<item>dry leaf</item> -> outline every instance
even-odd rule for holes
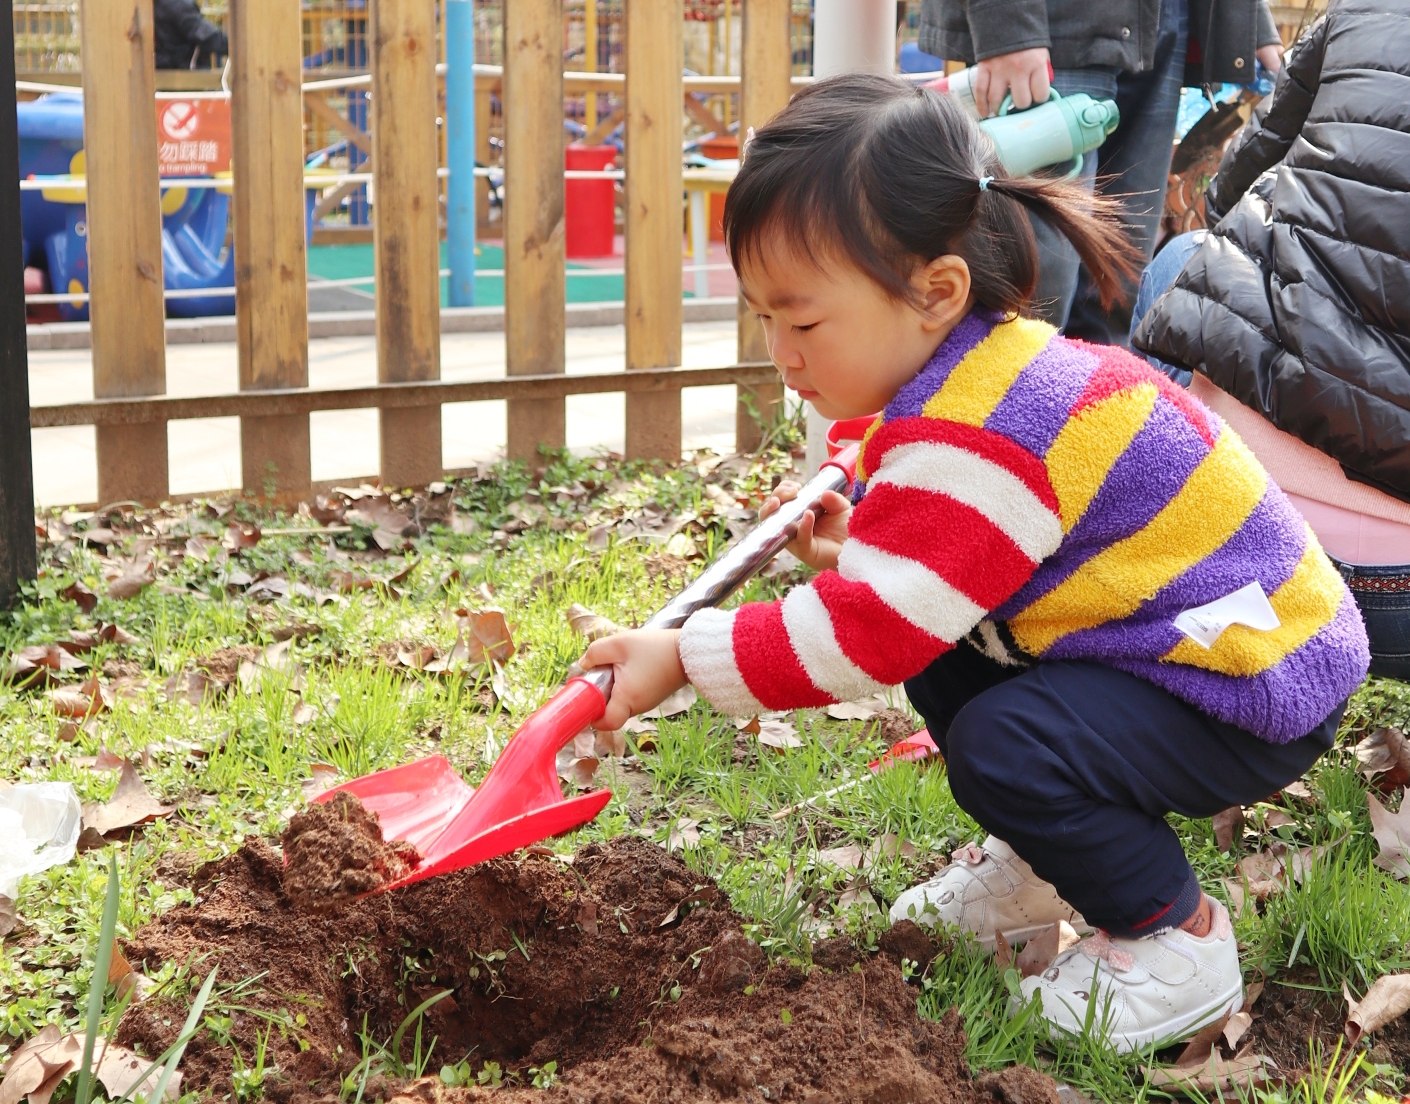
[[[60,597],[75,602],[83,613],[90,613],[97,604],[97,596],[82,583],[77,581],[60,592]]]
[[[573,631],[586,637],[590,642],[623,631],[623,627],[579,604],[575,603],[568,607],[565,616]]]
[[[115,624],[106,624],[100,623],[94,631],[76,631],[72,633],[69,640],[57,642],[59,647],[75,655],[84,654],[102,644],[115,643],[121,645],[138,644],[140,640]]]
[[[314,798],[325,792],[336,784],[338,773],[336,766],[321,762],[312,762],[310,766],[311,778],[301,781],[301,790],[306,801],[310,801]]]
[[[110,708],[112,699],[109,691],[99,683],[98,678],[94,677],[77,686],[67,686],[49,691],[50,705],[56,715],[81,719],[93,716]]]
[[[1150,1087],[1165,1090],[1195,1091],[1205,1094],[1231,1092],[1237,1088],[1252,1089],[1267,1085],[1278,1077],[1278,1068],[1271,1059],[1261,1055],[1249,1054],[1226,1060],[1216,1055],[1198,1065],[1145,1069]]]
[[[871,865],[881,857],[894,858],[899,857],[910,859],[916,856],[916,848],[910,841],[901,839],[895,833],[884,833],[868,846],[864,859],[865,865]]]
[[[1011,945],[1004,934],[1000,931],[995,931],[995,960],[998,971],[1002,974],[1014,963],[1014,953]]]
[[[16,902],[7,896],[0,895],[0,937],[4,937],[14,930],[18,922],[18,916]]]
[[[699,825],[701,821],[691,818],[684,817],[676,819],[668,835],[667,850],[673,851],[698,845],[700,838]]]
[[[72,1068],[72,1045],[64,1046],[66,1041],[57,1025],[50,1024],[19,1047],[11,1056],[5,1068],[5,1079],[0,1085],[0,1104],[16,1104],[27,1095],[35,1093],[58,1070]],[[62,1059],[55,1049],[62,1046],[63,1050]],[[77,1053],[80,1057],[82,1049],[80,1045]]]
[[[1282,792],[1285,797],[1292,798],[1300,801],[1315,802],[1315,796],[1305,782],[1298,780],[1283,787]]]
[[[318,717],[318,708],[306,701],[300,700],[291,713],[291,722],[298,727],[306,726]]]
[[[622,731],[600,732],[594,730],[594,740],[592,755],[598,758],[603,758],[609,756],[619,758],[625,756],[627,748],[625,736]]]
[[[1242,829],[1244,819],[1242,806],[1236,805],[1225,809],[1213,816],[1212,823],[1218,849],[1222,852],[1230,852]]]
[[[671,695],[653,709],[640,714],[641,718],[670,718],[686,711],[697,701],[697,695],[695,690],[691,685],[686,685]]]
[[[827,706],[826,713],[828,717],[837,720],[866,720],[888,707],[878,695],[856,702],[839,703]]]
[[[434,645],[424,644],[400,648],[397,653],[397,660],[401,665],[413,670],[426,670],[429,664],[438,658],[438,650]]]
[[[868,887],[863,885],[851,885],[838,898],[837,905],[840,910],[859,905],[864,915],[873,916],[880,915],[880,910],[873,895]]]
[[[280,576],[268,576],[255,582],[246,590],[246,597],[256,602],[265,603],[273,602],[287,598],[290,593],[290,585],[287,579]]]
[[[153,987],[154,983],[132,967],[119,947],[114,942],[108,976],[108,982],[115,985],[119,1000],[131,998],[136,1001],[142,1001]]]
[[[863,863],[865,855],[863,849],[857,844],[853,843],[820,851],[815,856],[816,860],[843,869],[860,869]]]
[[[110,598],[120,600],[132,598],[155,580],[155,567],[151,560],[142,560],[132,564],[121,575],[109,582],[107,590]]]
[[[1359,1002],[1353,1000],[1344,986],[1349,1012],[1344,1030],[1349,1044],[1354,1048],[1364,1034],[1373,1033],[1410,1011],[1410,972],[1379,977]]]
[[[791,722],[775,719],[760,719],[757,737],[759,744],[781,750],[786,750],[802,747],[804,742],[796,734],[796,727]]]
[[[222,685],[211,678],[205,671],[187,668],[168,678],[164,688],[165,695],[168,701],[185,700],[194,706],[201,706],[208,696],[213,697],[223,689]]]
[[[105,836],[111,832],[171,814],[175,808],[162,805],[152,796],[131,762],[124,761],[118,784],[112,798],[107,803],[89,803],[83,807],[83,825]]]
[[[1410,800],[1402,799],[1401,808],[1397,813],[1391,813],[1369,792],[1367,798],[1373,834],[1379,846],[1379,852],[1374,860],[1376,865],[1403,879],[1410,875],[1410,856],[1406,854],[1410,847]]]
[[[22,688],[27,688],[47,684],[55,673],[78,671],[87,667],[87,663],[75,657],[70,651],[57,645],[32,645],[12,654],[6,668],[6,678]]]
[[[1239,1042],[1252,1025],[1253,1019],[1251,1014],[1246,1011],[1241,1011],[1231,1016],[1222,1033],[1223,1038],[1227,1046],[1232,1050],[1236,1049]]]
[[[217,542],[196,536],[188,539],[185,543],[184,549],[186,556],[204,562],[210,562],[212,551],[220,546]]]
[[[242,690],[247,694],[254,693],[263,678],[271,672],[288,678],[288,688],[297,691],[303,690],[302,668],[295,662],[292,652],[292,638],[265,647],[255,660],[242,660],[239,665],[237,676]]]
[[[477,665],[491,662],[502,665],[514,655],[515,648],[510,627],[502,610],[492,607],[473,612],[463,608],[456,611],[460,631],[464,634],[468,650],[467,661]]]
[[[1216,1044],[1222,1037],[1231,1017],[1225,1014],[1207,1024],[1189,1040],[1174,1064],[1176,1068],[1197,1067],[1209,1059]]]
[[[1266,829],[1271,830],[1296,823],[1293,818],[1281,810],[1277,809],[1270,809],[1264,815],[1264,825]]]
[[[120,756],[113,752],[104,744],[100,744],[100,748],[91,765],[91,769],[98,771],[105,771],[120,770],[126,761],[124,757]]]
[[[361,525],[372,530],[372,539],[381,550],[388,551],[403,549],[410,545],[409,537],[416,537],[421,530],[384,494],[370,494],[357,499],[356,506],[345,512],[343,520],[348,523]]]
[[[1055,958],[1079,942],[1080,937],[1066,920],[1060,920],[1029,940],[1018,955],[1015,964],[1023,978],[1035,976],[1045,971]]]
[[[1384,727],[1377,730],[1357,744],[1355,751],[1360,771],[1368,776],[1382,774],[1388,775],[1381,782],[1389,786],[1403,785],[1410,780],[1410,743],[1403,732],[1396,728]]]
[[[230,552],[238,552],[245,549],[255,547],[260,541],[262,534],[259,526],[253,524],[231,523],[228,528],[222,543]]]

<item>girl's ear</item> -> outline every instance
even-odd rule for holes
[[[949,329],[971,308],[971,280],[969,266],[961,256],[945,253],[918,269],[912,280],[921,298],[922,328],[926,330]]]

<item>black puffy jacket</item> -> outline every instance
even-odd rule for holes
[[[1167,292],[1146,315],[1133,338],[1137,348],[1199,372],[1279,427],[1340,461],[1347,475],[1410,502],[1410,0],[1337,0],[1291,51],[1273,93],[1228,149],[1211,190],[1211,214],[1228,211]]]

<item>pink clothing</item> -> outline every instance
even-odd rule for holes
[[[1222,417],[1240,437],[1310,525],[1327,554],[1345,563],[1364,566],[1410,564],[1410,505],[1372,487],[1348,479],[1337,462],[1320,451],[1272,425],[1267,419],[1244,405],[1199,373],[1194,373],[1189,392]]]

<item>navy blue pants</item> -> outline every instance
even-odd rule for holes
[[[1180,925],[1198,910],[1200,888],[1166,813],[1205,818],[1229,806],[1258,802],[1302,775],[1333,744],[1342,707],[1304,738],[1279,746],[1210,717],[1148,681],[1090,662],[1044,662],[1025,669],[1001,666],[963,642],[904,686],[945,756],[954,798],[986,831],[1004,840],[1093,925],[1120,937],[1144,935]]]

